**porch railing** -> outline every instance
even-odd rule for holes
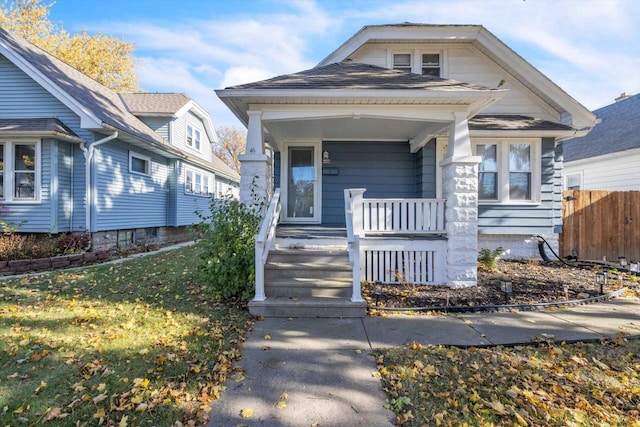
[[[280,199],[280,188],[277,188],[272,195],[266,214],[262,222],[259,232],[255,238],[255,294],[254,301],[265,301],[266,297],[264,287],[264,268],[269,252],[275,246],[276,227],[279,220],[281,208]]]
[[[446,279],[446,240],[429,237],[445,234],[445,199],[363,199],[365,189],[345,189],[345,214],[350,258],[353,268],[353,298],[360,295],[360,281],[365,280],[373,282],[380,281],[388,283],[399,282],[418,284],[443,284]],[[418,239],[406,239],[413,236]]]

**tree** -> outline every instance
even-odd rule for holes
[[[0,5],[0,26],[22,37],[109,88],[121,92],[129,92],[139,90],[137,79],[134,70],[136,63],[133,54],[135,47],[132,43],[99,33],[92,36],[83,31],[81,34],[71,35],[60,26],[53,23],[49,20],[49,11],[54,3],[42,4],[40,0],[13,0],[8,6],[6,2]]]
[[[217,129],[217,134],[219,141],[213,148],[214,154],[220,158],[226,164],[240,174],[240,164],[237,157],[242,153],[246,144],[246,130],[235,127],[229,126],[227,127],[222,127]]]

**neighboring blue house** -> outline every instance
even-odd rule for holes
[[[39,233],[90,232],[94,246],[127,246],[142,242],[167,243],[187,238],[185,227],[198,221],[195,210],[206,211],[211,196],[238,192],[239,175],[212,154],[211,143],[217,139],[209,114],[184,94],[118,94],[28,42],[0,28],[0,203],[4,206],[3,219],[15,223],[25,222],[20,232]]]
[[[640,190],[640,170],[638,166],[640,159],[640,93],[633,95],[627,95],[623,93],[615,102],[594,111],[597,118],[597,124],[591,133],[585,136],[567,140],[563,142],[564,163],[563,174],[565,189],[577,190],[636,191]]]

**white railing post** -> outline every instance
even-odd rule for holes
[[[261,225],[259,232],[255,238],[255,292],[254,301],[266,301],[264,278],[264,268],[268,255],[270,249],[274,246],[276,231],[276,227],[279,220],[281,207],[280,202],[280,190],[278,187],[272,196],[266,213]]]
[[[355,234],[353,242],[353,264],[352,262],[353,276],[352,295],[351,302],[363,302],[362,294],[361,289],[361,261],[362,255],[360,249],[360,236],[356,235]]]
[[[363,235],[364,227],[364,216],[365,212],[363,212],[363,195],[367,189],[361,188],[357,188],[355,189],[350,189],[351,207],[352,216],[353,224],[353,231],[354,235],[361,236]]]

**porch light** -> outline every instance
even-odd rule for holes
[[[376,281],[374,284],[374,285],[375,305],[378,306],[380,296],[382,295],[382,282],[380,281]]]
[[[607,272],[597,272],[595,276],[595,280],[596,284],[600,287],[600,294],[603,295],[604,293],[604,287],[607,283]]]
[[[509,294],[512,293],[513,289],[512,283],[511,279],[502,279],[500,282],[501,285],[501,289],[505,296],[505,304],[509,304]]]
[[[618,258],[618,262],[623,268],[627,266],[628,264],[628,262],[625,256],[619,256]]]
[[[323,153],[323,164],[330,164],[331,162],[331,160],[329,156],[329,153],[326,149]]]

